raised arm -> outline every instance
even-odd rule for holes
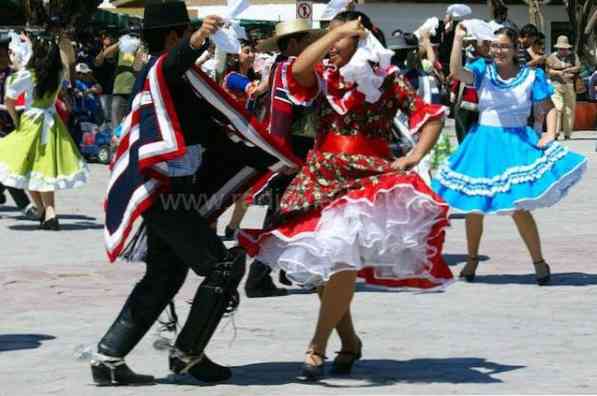
[[[111,57],[115,54],[118,53],[119,47],[119,43],[117,42],[104,49],[102,49],[96,57],[94,61],[95,66],[100,67],[98,66],[102,66],[105,61],[106,58]]]
[[[316,85],[317,79],[314,69],[317,64],[321,61],[336,42],[346,37],[353,37],[360,38],[367,34],[359,18],[358,20],[347,22],[329,31],[322,37],[313,43],[302,52],[297,59],[292,68],[293,77],[302,87],[312,87]]]
[[[472,84],[474,81],[474,74],[470,71],[465,69],[462,64],[462,59],[463,43],[466,31],[460,23],[456,28],[452,51],[450,58],[450,71],[453,78],[458,80],[467,84]]]
[[[200,29],[193,33],[190,39],[183,40],[180,44],[170,50],[164,62],[163,67],[166,79],[177,79],[182,77],[195,63],[206,48],[207,39],[212,34],[223,24],[223,20],[217,16],[208,16],[204,19]]]

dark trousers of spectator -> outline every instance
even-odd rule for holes
[[[19,210],[24,210],[29,206],[30,202],[29,198],[26,193],[22,190],[10,187],[7,187],[0,183],[0,195],[4,196],[5,191],[6,189],[13,199]],[[0,196],[0,200],[2,199]]]
[[[468,132],[472,127],[478,120],[478,112],[468,110],[461,108],[454,110],[454,116],[457,139],[459,144],[462,143]]]

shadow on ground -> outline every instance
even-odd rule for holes
[[[42,344],[42,341],[52,340],[56,338],[56,337],[50,335],[38,334],[0,334],[0,352],[13,351],[39,348]]]
[[[586,286],[597,285],[597,274],[590,274],[578,272],[570,272],[568,273],[552,273],[551,278],[551,283],[546,287],[569,286]],[[535,275],[533,274],[510,274],[488,275],[480,275],[477,273],[474,283],[479,283],[500,285],[505,284],[536,284]]]
[[[462,263],[466,263],[468,256],[467,254],[444,254],[443,257],[446,263],[450,266],[454,266]],[[479,255],[479,261],[481,262],[490,260],[490,257],[485,255]]]
[[[60,225],[60,229],[64,231],[94,230],[103,229],[103,225],[95,222],[84,221],[73,223],[65,223],[61,221]],[[35,231],[39,230],[39,226],[36,224],[27,224],[29,225],[22,224],[17,225],[12,225],[8,227],[10,229],[14,231]],[[59,220],[63,220],[62,215]]]
[[[478,384],[503,382],[494,375],[524,368],[526,366],[500,364],[480,358],[470,357],[454,357],[456,358],[418,359],[402,361],[383,359],[361,360],[355,366],[351,376],[330,376],[317,383],[305,382],[299,378],[302,362],[270,362],[250,364],[243,366],[233,367],[233,377],[225,383],[241,386],[256,385],[284,385],[292,383],[297,383],[334,388],[366,388],[384,386],[400,383],[436,383],[457,384],[474,383]],[[170,376],[157,381],[162,384],[183,385],[202,385],[190,377]],[[331,364],[326,364],[326,373],[331,368]]]

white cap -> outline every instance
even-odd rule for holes
[[[450,6],[447,9],[446,13],[451,16],[455,19],[461,19],[468,16],[472,14],[472,10],[469,6],[462,4],[454,4]]]
[[[84,63],[80,63],[76,65],[75,71],[78,73],[84,74],[91,73],[92,71],[88,65]]]

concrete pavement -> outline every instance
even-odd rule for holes
[[[353,308],[357,329],[364,343],[364,356],[351,378],[328,378],[318,385],[306,384],[296,379],[317,313],[317,297],[294,290],[288,297],[269,299],[244,299],[233,321],[223,322],[207,351],[214,360],[233,367],[234,377],[224,384],[199,387],[188,383],[176,384],[167,372],[167,354],[151,348],[156,334],[150,333],[127,359],[133,369],[160,377],[160,385],[140,388],[98,388],[92,385],[88,364],[74,359],[73,353],[79,345],[93,345],[107,329],[135,282],[144,273],[142,264],[108,264],[103,250],[102,201],[108,177],[107,167],[93,164],[90,184],[82,189],[58,193],[57,204],[64,230],[57,233],[38,231],[35,223],[18,219],[19,213],[9,206],[0,207],[0,395],[191,395],[268,395],[442,393],[597,393],[597,330],[597,264],[595,249],[597,242],[597,162],[595,150],[596,132],[581,132],[565,145],[589,157],[589,169],[583,181],[556,207],[536,212],[547,259],[553,270],[553,285],[544,288],[534,285],[533,267],[510,217],[488,217],[481,253],[485,256],[474,284],[457,282],[443,292],[422,294],[383,292],[359,286]],[[448,232],[445,253],[455,275],[461,269],[466,253],[463,219],[455,218]],[[187,304],[200,280],[192,274],[177,299],[181,318],[186,316]],[[338,343],[334,336],[327,355],[332,359]]]

